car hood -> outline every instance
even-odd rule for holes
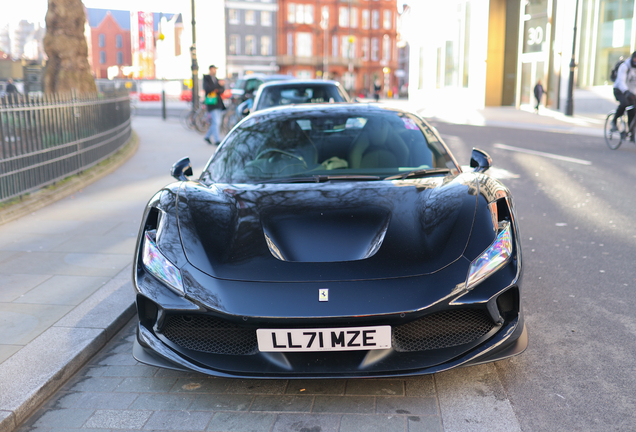
[[[232,280],[274,282],[309,282],[382,279],[431,274],[461,258],[468,242],[476,212],[478,185],[473,174],[465,173],[461,175],[398,181],[346,182],[287,184],[236,185],[214,184],[209,187],[193,182],[184,182],[178,194],[177,216],[182,244],[188,261],[199,270],[213,277]]]

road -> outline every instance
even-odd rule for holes
[[[633,431],[636,420],[636,363],[636,312],[634,256],[636,251],[636,231],[631,214],[636,208],[632,184],[636,183],[636,146],[628,144],[613,152],[597,137],[500,128],[434,123],[462,165],[468,165],[472,146],[490,153],[495,164],[491,174],[502,178],[514,195],[521,232],[525,270],[522,297],[530,340],[528,351],[513,359],[419,378],[375,380],[264,381],[216,379],[152,368],[136,363],[130,355],[133,335],[132,322],[102,351],[19,430],[31,430],[164,430],[341,432],[444,431],[448,432],[503,431]]]

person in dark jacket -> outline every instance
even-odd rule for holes
[[[534,88],[534,95],[536,99],[537,103],[536,101],[535,112],[537,113],[539,112],[539,108],[544,91],[544,89],[542,85],[541,80],[538,80],[538,81]]]
[[[9,78],[5,89],[7,96],[13,96],[18,94],[18,92],[17,87],[13,84],[13,80],[10,78]]]
[[[210,144],[218,145],[221,141],[219,132],[222,112],[225,108],[221,95],[224,91],[224,87],[219,81],[216,76],[217,69],[215,65],[210,65],[209,70],[209,75],[203,75],[203,88],[206,96],[205,103],[210,126],[204,138],[204,140]],[[213,138],[214,142],[210,140]]]

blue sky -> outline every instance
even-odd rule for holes
[[[171,12],[169,13],[181,12],[178,10],[180,4],[189,5],[190,1],[160,0],[82,0],[86,7],[93,8],[115,9],[128,10],[134,9],[145,10],[156,12]],[[18,3],[14,2],[9,5],[3,5],[0,17],[0,25],[4,25],[8,23],[14,25],[22,19],[32,22],[40,22],[43,26],[48,5],[48,0],[24,0]]]

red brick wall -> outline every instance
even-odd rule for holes
[[[277,56],[287,56],[287,33],[307,32],[312,34],[313,44],[312,64],[299,64],[295,60],[289,64],[280,64],[280,73],[286,74],[290,73],[294,75],[301,70],[309,70],[315,78],[316,72],[323,69],[323,60],[324,30],[320,27],[322,6],[329,6],[329,25],[327,47],[330,59],[332,55],[332,36],[337,36],[339,41],[338,46],[340,52],[342,38],[350,35],[356,38],[356,51],[353,58],[362,60],[362,41],[364,37],[371,39],[377,37],[379,45],[379,59],[375,61],[371,60],[371,42],[369,42],[369,59],[354,68],[356,76],[355,93],[370,91],[373,85],[373,77],[377,76],[384,87],[383,70],[385,66],[390,68],[390,87],[396,86],[397,80],[393,74],[398,67],[397,50],[396,46],[397,42],[397,0],[352,0],[350,6],[357,9],[358,23],[357,28],[339,27],[339,7],[343,6],[348,7],[350,3],[337,0],[279,0],[278,20],[277,51]],[[314,5],[314,24],[297,24],[287,22],[288,4],[295,4]],[[371,22],[372,10],[378,10],[380,15],[380,29],[373,29],[371,24],[369,29],[362,29],[362,9],[368,9]],[[349,70],[345,60],[341,65],[329,63],[329,77],[344,82],[343,75]],[[391,38],[391,60],[386,64],[382,63],[383,53],[383,46],[382,41],[385,34]],[[383,10],[391,10],[391,30],[383,29]],[[367,78],[366,87],[364,80],[365,74]]]
[[[132,66],[131,41],[130,30],[123,30],[109,12],[102,21],[97,27],[91,29],[92,67],[92,71],[96,78],[107,78],[107,68],[114,65],[123,66]],[[122,42],[122,48],[116,48],[116,36],[121,34]],[[123,58],[123,63],[117,64],[117,52],[122,52]],[[100,52],[105,52],[106,60],[105,64],[100,63]],[[99,46],[100,33],[104,35],[104,47]],[[120,70],[120,77],[122,77]]]

